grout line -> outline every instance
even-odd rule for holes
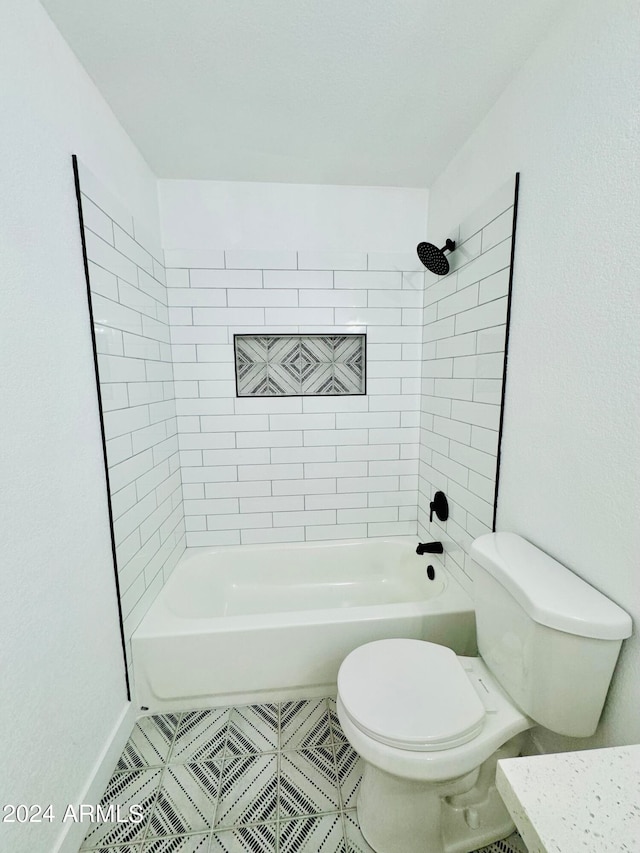
[[[127,260],[131,264],[136,267],[136,279],[137,277],[137,270],[140,269],[152,278],[157,281],[154,277],[153,273],[149,273],[132,258],[115,246],[115,232],[114,235],[114,244],[111,244],[100,235],[87,226],[86,225],[86,230]],[[149,257],[153,262],[153,256],[140,244],[133,238],[131,238]],[[90,258],[89,258],[90,261],[113,275],[118,275],[109,270]],[[134,287],[138,288],[138,284],[122,279],[127,283]]]
[[[280,789],[281,767],[281,757],[282,753],[281,744],[281,730],[282,708],[283,702],[277,702],[277,715],[278,719],[277,728],[276,779],[276,803],[275,826],[275,851],[277,852],[279,848],[280,834]]]
[[[178,719],[169,750],[167,754],[167,758],[163,765],[157,790],[150,811],[148,820],[144,832],[140,841],[140,850],[143,850],[149,831],[153,814],[158,801],[159,796],[164,780],[166,769],[169,763],[183,716],[183,712],[179,712]]]
[[[220,772],[211,820],[211,828],[209,836],[209,846],[211,845],[214,833],[216,832],[215,825],[220,797],[223,776],[226,764],[227,750],[227,746],[229,735],[231,716],[236,706],[231,706],[229,709],[229,715],[227,719],[227,724],[224,747],[220,761]]]

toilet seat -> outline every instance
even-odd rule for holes
[[[483,727],[477,735],[462,745],[425,751],[397,747],[383,743],[366,734],[360,726],[356,725],[344,706],[339,686],[337,700],[337,714],[346,738],[355,750],[365,761],[386,772],[402,778],[426,782],[447,781],[476,769],[496,750],[512,738],[532,727],[535,723],[517,708],[479,657],[458,656],[458,660],[480,697],[486,712]],[[345,684],[338,674],[338,684]]]
[[[474,739],[484,727],[486,710],[457,656],[447,647],[419,640],[389,639],[370,643],[360,647],[347,656],[340,669],[338,677],[338,690],[345,713],[359,730],[379,743],[416,752],[442,751],[460,746]]]

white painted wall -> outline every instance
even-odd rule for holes
[[[71,158],[75,151],[106,183],[127,198],[128,206],[152,228],[157,227],[154,177],[36,0],[3,0],[0,57],[2,132],[0,136],[0,274],[2,293],[0,348],[1,414],[0,418],[1,518],[0,557],[0,640],[3,701],[0,705],[0,803],[52,803],[59,816],[65,803],[79,802],[98,759],[126,708],[124,673],[119,638],[90,333]],[[47,853],[56,847],[64,826],[55,824],[0,825],[0,848],[17,853]]]
[[[430,190],[431,236],[438,239],[517,169],[522,172],[498,517],[498,528],[518,531],[573,569],[640,619],[638,576],[640,556],[640,443],[640,372],[640,242],[638,238],[640,183],[640,111],[637,94],[640,89],[640,8],[635,0],[610,0],[605,11],[597,0],[572,2],[564,16]],[[581,747],[639,742],[640,736],[640,645],[637,636],[626,644],[599,731],[593,739],[574,744]],[[567,747],[567,739],[545,737],[546,749]]]
[[[180,180],[159,180],[158,187],[164,249],[240,249],[378,251],[414,252],[417,243],[426,238],[428,190],[403,188]]]

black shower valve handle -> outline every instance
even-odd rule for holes
[[[437,491],[429,505],[430,510],[429,521],[433,522],[433,514],[435,511],[437,518],[441,521],[446,521],[449,516],[449,510],[447,498],[442,491]]]

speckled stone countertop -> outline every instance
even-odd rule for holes
[[[638,853],[640,849],[640,745],[506,759],[497,762],[497,787],[530,853]]]

